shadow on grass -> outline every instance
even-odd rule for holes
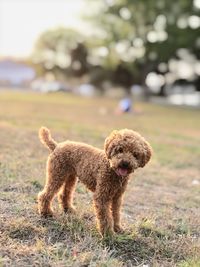
[[[133,235],[129,234],[118,235],[112,239],[104,239],[102,242],[103,245],[113,251],[113,256],[119,258],[122,262],[136,266],[143,264],[151,264],[155,261],[156,262],[171,262],[175,263],[181,261],[185,259],[187,253],[183,250],[176,250],[172,240],[170,240],[169,236],[165,236],[164,234],[159,232],[158,230],[146,229],[141,228],[138,233]]]
[[[135,232],[122,234],[100,240],[99,235],[95,227],[94,222],[89,222],[81,217],[74,215],[69,216],[62,216],[59,220],[51,219],[41,219],[40,222],[47,230],[45,237],[47,243],[66,242],[67,239],[71,244],[72,246],[82,240],[89,240],[90,245],[96,247],[100,245],[102,248],[111,252],[113,258],[116,258],[126,264],[130,264],[134,266],[146,263],[146,264],[150,264],[154,262],[169,262],[176,263],[185,260],[187,256],[187,250],[184,243],[178,245],[179,240],[175,238],[175,236],[169,233],[156,228],[150,228],[139,225]]]
[[[113,256],[118,258],[123,262],[127,263],[128,262],[132,264],[137,265],[145,262],[149,262],[151,258],[155,255],[155,248],[149,246],[149,244],[145,242],[145,241],[138,238],[132,239],[134,238],[123,238],[119,237],[112,241],[107,240],[103,242],[106,247],[113,251]]]

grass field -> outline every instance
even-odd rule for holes
[[[30,93],[0,91],[0,266],[56,266],[61,267],[75,266],[79,267],[94,266],[104,267],[135,266],[164,266],[195,267],[200,266],[200,183],[200,127],[200,111],[171,107],[164,107],[151,104],[137,103],[136,108],[141,110],[141,115],[127,114],[120,116],[113,114],[118,101],[103,98],[93,99],[85,99],[66,94],[53,94],[45,95]],[[140,132],[151,144],[154,150],[154,154],[150,163],[143,169],[137,170],[130,182],[124,198],[124,203],[122,212],[123,224],[126,230],[125,234],[116,236],[111,239],[100,239],[95,226],[95,219],[92,206],[92,195],[82,185],[78,184],[75,197],[75,203],[78,212],[75,216],[63,215],[58,208],[57,201],[54,202],[55,212],[55,218],[50,220],[41,219],[37,213],[36,196],[44,184],[45,176],[45,167],[48,151],[41,144],[38,139],[38,130],[41,125],[45,125],[51,129],[53,137],[58,141],[69,139],[86,142],[92,145],[102,148],[105,138],[113,129],[130,128]]]

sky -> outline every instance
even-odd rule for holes
[[[81,18],[82,11],[86,8],[85,0],[0,0],[0,56],[3,57],[11,56],[21,58],[28,56],[32,50],[35,42],[41,33],[50,28],[54,28],[60,26],[72,27],[81,31],[86,29],[86,22],[85,25]]]

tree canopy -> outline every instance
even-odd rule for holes
[[[94,30],[90,37],[87,37],[75,30],[61,28],[47,31],[41,35],[37,42],[33,56],[35,62],[39,63],[45,69],[64,71],[69,74],[74,75],[81,75],[85,73],[94,73],[94,69],[101,72],[101,79],[106,78],[123,84],[128,87],[133,83],[144,84],[148,73],[154,71],[165,75],[170,69],[170,60],[174,59],[183,59],[190,56],[194,61],[199,59],[200,37],[199,38],[200,18],[200,7],[199,0],[190,1],[186,0],[170,1],[161,0],[157,1],[149,0],[96,0],[95,5],[93,0],[87,0],[89,5],[93,6],[91,10],[87,16],[87,20],[93,25]],[[197,79],[198,71],[193,76],[193,80]],[[103,69],[108,75],[102,75]]]

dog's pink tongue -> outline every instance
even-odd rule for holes
[[[117,174],[121,176],[126,176],[128,174],[128,170],[127,169],[119,168],[117,170]]]

